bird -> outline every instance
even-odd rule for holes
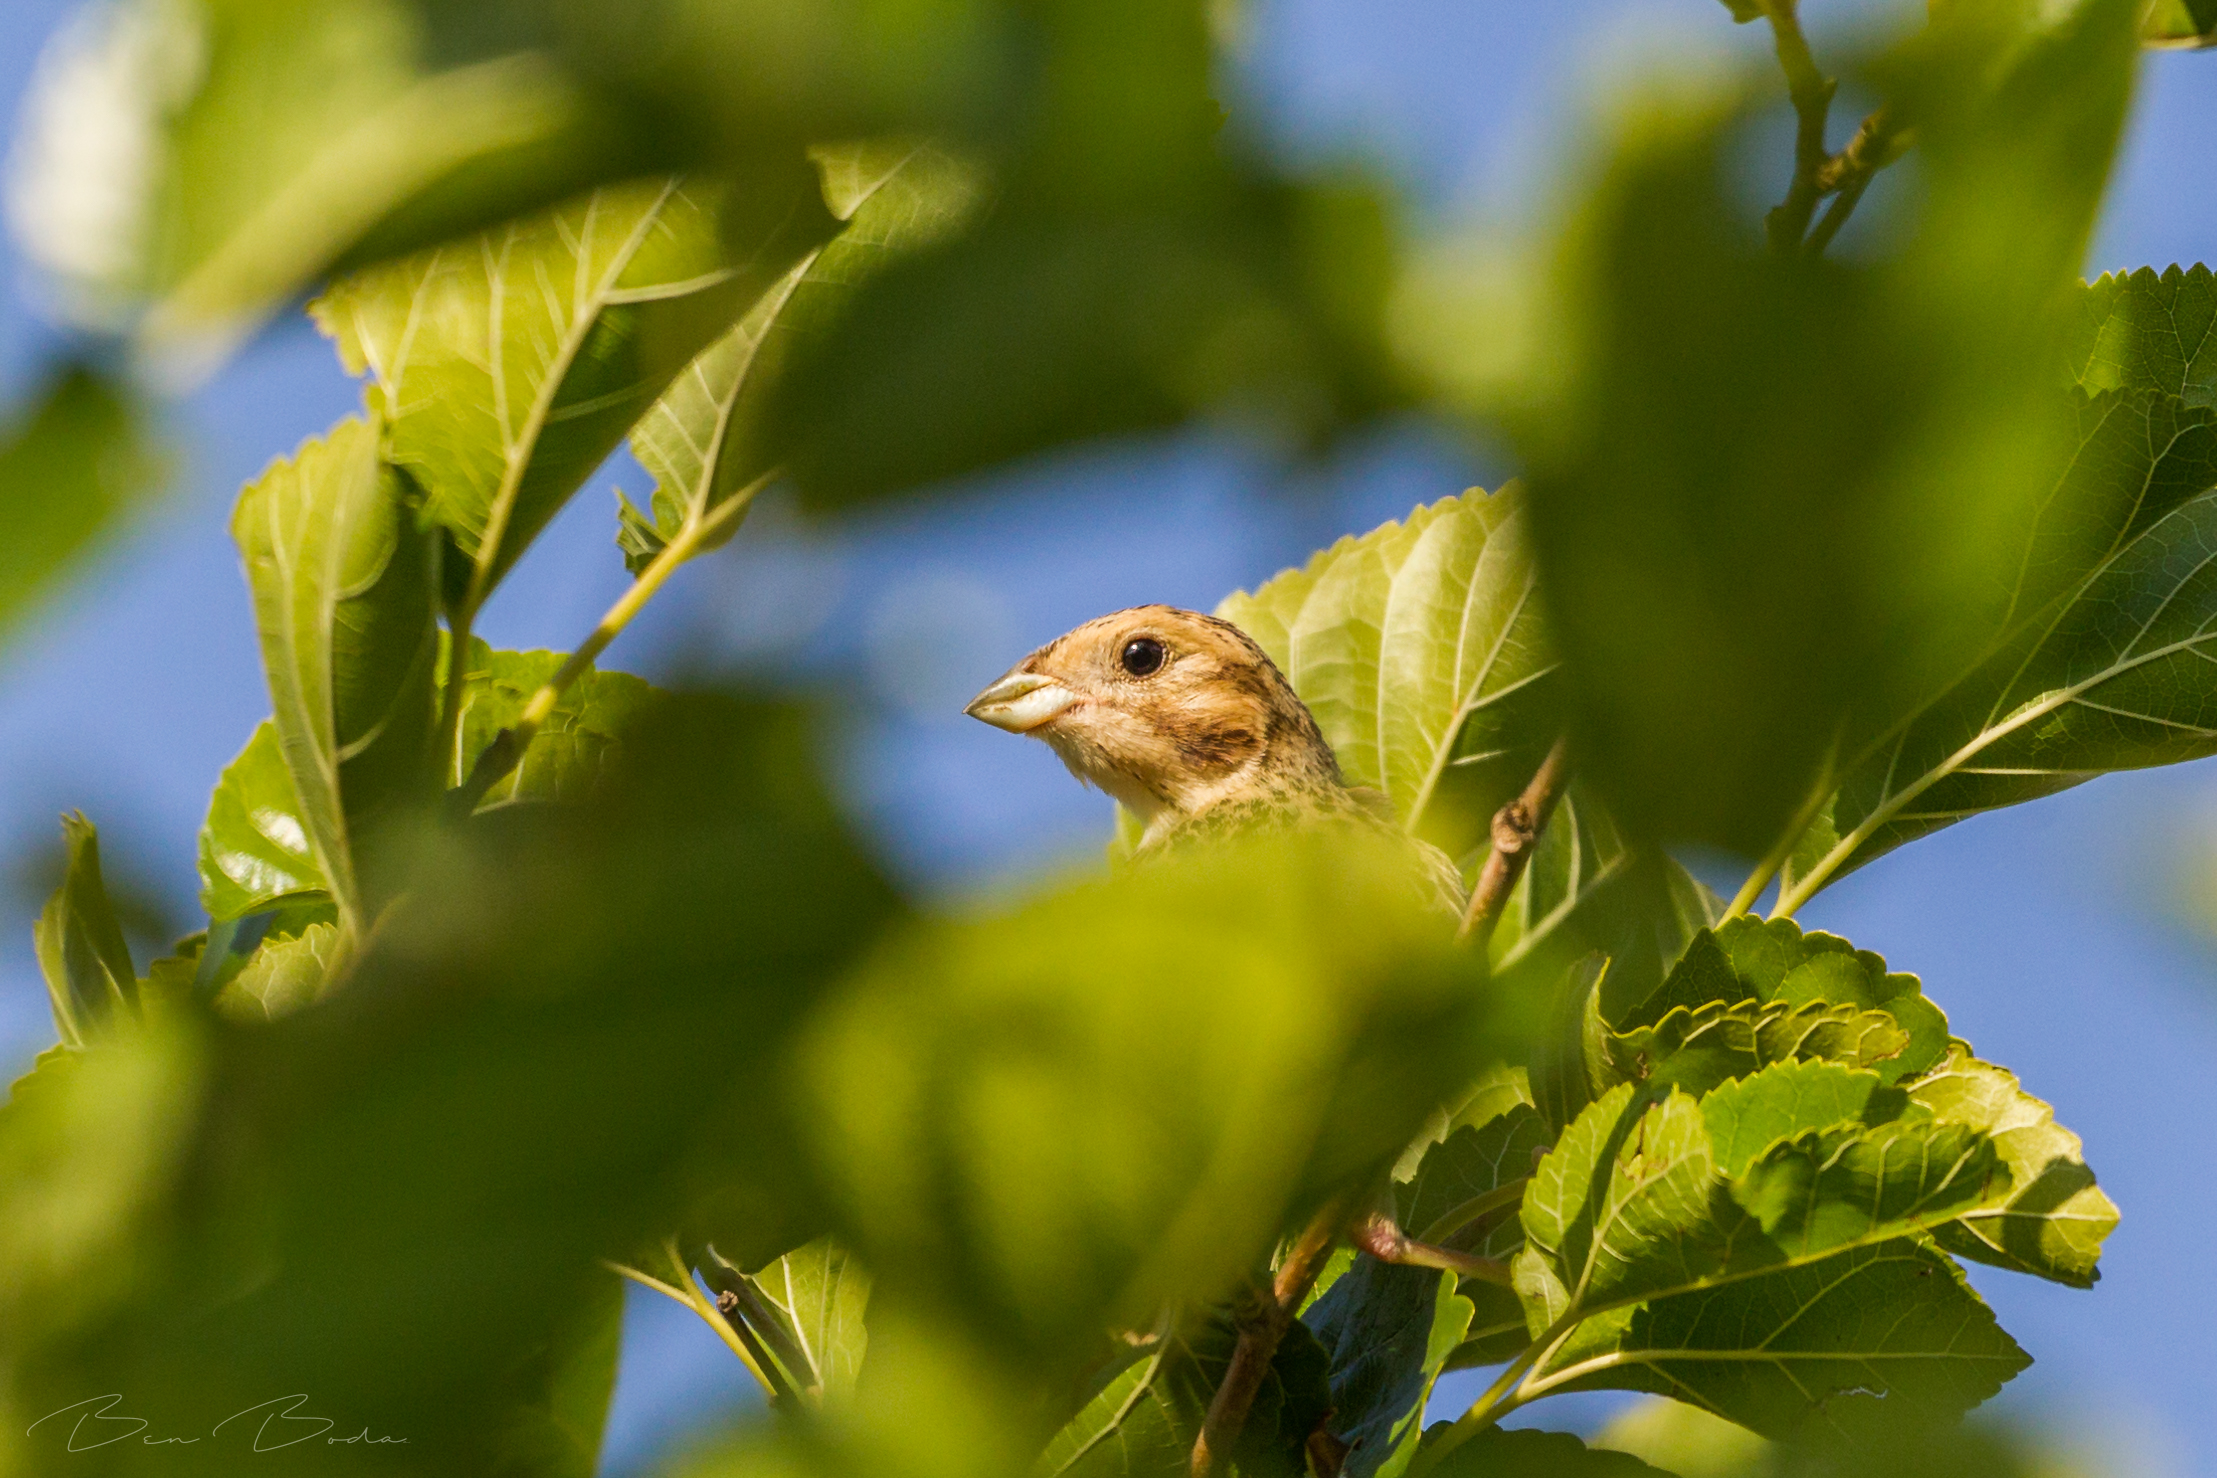
[[[1034,651],[976,696],[963,711],[996,728],[1046,741],[1076,778],[1121,802],[1143,825],[1135,859],[1173,850],[1195,839],[1241,832],[1334,824],[1390,833],[1417,854],[1429,888],[1446,908],[1460,914],[1465,892],[1459,871],[1443,851],[1401,834],[1389,799],[1373,789],[1350,786],[1315,717],[1268,654],[1238,625],[1212,616],[1159,603],[1122,609],[1086,622]]]

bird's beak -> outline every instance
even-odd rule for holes
[[[1011,672],[988,687],[965,708],[965,713],[993,726],[1016,734],[1028,733],[1056,718],[1078,700],[1073,692],[1051,679],[1033,672]]]

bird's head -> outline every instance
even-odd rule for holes
[[[1045,739],[1077,777],[1104,790],[1150,824],[1159,818],[1192,816],[1228,800],[1292,798],[1300,792],[1341,786],[1336,760],[1304,704],[1262,649],[1233,624],[1161,604],[1122,610],[1087,622],[1034,652],[974,699],[965,712],[996,727]]]

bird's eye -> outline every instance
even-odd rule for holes
[[[1152,675],[1162,667],[1166,657],[1165,649],[1161,642],[1149,637],[1139,637],[1125,644],[1120,656],[1121,667],[1131,676],[1143,678]]]

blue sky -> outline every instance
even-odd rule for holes
[[[684,573],[607,661],[652,677],[707,670],[762,673],[824,693],[842,714],[835,764],[854,815],[918,890],[945,894],[1100,845],[1108,812],[1046,753],[960,718],[959,704],[1024,650],[1105,609],[1156,599],[1206,608],[1334,538],[1509,471],[1414,425],[1385,429],[1325,467],[1291,471],[1210,432],[1078,450],[961,487],[950,500],[816,528],[768,507],[728,551]],[[2175,857],[2217,828],[2217,772],[2205,765],[2116,778],[1940,834],[1840,884],[1802,914],[1921,975],[1960,1033],[2054,1103],[2125,1212],[2098,1288],[2085,1294],[1982,1271],[1973,1279],[2039,1362],[2001,1398],[2005,1410],[2099,1434],[2117,1474],[2217,1475],[2217,1412],[2206,1397],[2217,1358],[2217,1273],[2203,1230],[2217,1224],[2199,1083],[2217,1054],[2217,947],[2186,933],[2169,911]],[[358,403],[327,346],[295,315],[170,416],[182,468],[174,490],[0,655],[0,862],[52,848],[58,811],[82,806],[99,822],[110,863],[191,926],[193,841],[213,778],[268,709],[226,517],[239,483]],[[1516,221],[1542,208],[1549,167],[1575,132],[1581,86],[1676,53],[1761,57],[1763,34],[1730,26],[1716,0],[1264,0],[1245,22],[1242,113],[1297,155],[1379,162],[1408,188],[1429,221]],[[2217,259],[2217,194],[2206,149],[2217,133],[2217,56],[2155,57],[2089,270]],[[622,589],[608,488],[647,480],[621,457],[577,499],[494,601],[480,628],[497,645],[571,647]],[[619,1474],[746,1394],[727,1355],[683,1311],[635,1304],[607,1467]],[[52,1033],[29,945],[30,898],[0,890],[0,1069],[15,1072]],[[21,395],[55,341],[33,311],[13,249],[0,245],[0,399]],[[11,114],[41,41],[67,7],[56,0],[15,0],[0,9],[0,101]],[[1807,2],[1819,48],[1921,4]],[[1569,1416],[1597,1421],[1610,1401],[1583,1397]]]

